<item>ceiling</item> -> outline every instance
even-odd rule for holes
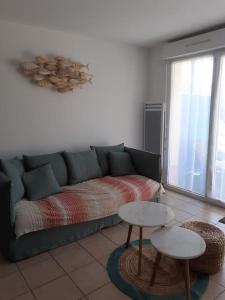
[[[116,40],[141,46],[150,46],[158,42],[171,39],[220,24],[225,22],[225,0],[136,0],[16,0],[0,0],[0,19],[8,20],[26,24],[39,25],[48,28],[59,29],[64,31],[77,33],[99,38],[112,40]]]

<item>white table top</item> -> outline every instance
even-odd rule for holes
[[[121,206],[118,213],[121,219],[132,225],[134,225],[144,227],[154,227],[163,226],[169,224],[174,218],[174,214],[171,208],[163,204],[153,202],[145,201],[134,201],[136,202],[131,202]]]
[[[154,247],[161,253],[167,256],[178,259],[190,259],[195,258],[201,256],[205,252],[206,246],[204,239],[198,234],[188,229],[175,226],[169,226],[157,230],[151,234],[151,242]]]

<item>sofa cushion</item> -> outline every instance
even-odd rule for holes
[[[61,189],[57,181],[50,164],[48,164],[34,170],[24,173],[23,177],[23,181],[25,186],[26,191],[26,195],[29,200],[38,200],[49,196],[57,193],[61,191]]]
[[[108,156],[110,169],[110,174],[113,176],[118,176],[131,175],[136,174],[131,158],[131,156],[126,152],[109,152]]]
[[[74,184],[96,178],[102,176],[96,153],[94,150],[90,150],[86,151],[73,153],[64,152],[64,154],[65,160],[67,164],[69,173],[69,182],[70,184]]]
[[[113,146],[91,146],[90,145],[91,149],[95,149],[102,172],[102,175],[105,176],[109,174],[110,172],[109,167],[108,156],[109,152],[113,152],[115,151],[120,152],[124,152],[124,143],[121,144]]]
[[[66,166],[62,153],[55,153],[51,154],[42,155],[34,156],[29,156],[25,155],[23,156],[24,160],[25,167],[27,171],[30,171],[47,164],[50,164],[52,168],[54,174],[58,182],[61,186],[66,185],[67,185],[68,181],[67,169]]]
[[[18,158],[17,157],[9,160],[1,160],[1,168],[3,172],[7,175],[11,182],[13,186],[13,198],[15,202],[19,201],[24,195],[24,186],[22,180],[22,176],[24,172],[24,167],[22,161]]]

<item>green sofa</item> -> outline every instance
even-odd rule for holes
[[[112,216],[82,223],[69,225],[47,229],[42,230],[25,234],[18,238],[17,239],[14,232],[15,218],[15,193],[14,186],[5,173],[1,171],[0,174],[0,245],[2,253],[11,261],[17,261],[57,247],[73,241],[75,241],[87,236],[105,227],[111,226],[120,222],[121,221],[117,214]],[[124,147],[124,151],[130,154],[137,173],[150,178],[158,182],[161,180],[161,170],[160,155],[150,153],[132,148]]]

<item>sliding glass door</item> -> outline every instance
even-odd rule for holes
[[[175,61],[170,64],[170,103],[168,123],[168,135],[166,157],[167,164],[166,181],[167,186],[203,197],[221,201],[225,204],[225,53],[214,52],[210,55],[189,58]]]
[[[179,61],[172,63],[171,74],[171,94],[170,109],[169,132],[168,173],[168,184],[191,192],[203,195],[205,191],[206,176],[209,127],[212,82],[213,62],[213,57],[209,57],[195,58]]]
[[[220,62],[220,74],[218,82],[218,87],[215,100],[216,104],[214,122],[213,130],[214,136],[213,140],[212,155],[213,159],[212,160],[212,190],[211,194],[212,198],[221,200],[225,202],[225,56],[222,56]]]

